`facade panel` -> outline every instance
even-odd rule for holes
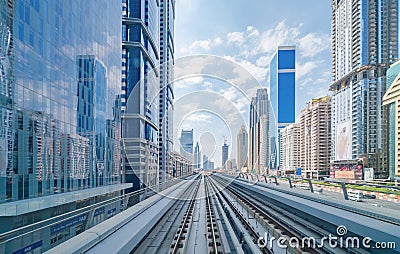
[[[109,198],[115,198],[128,186],[121,184],[120,157],[120,137],[121,23],[121,6],[106,0],[70,1],[45,1],[1,0],[0,5],[0,193],[0,233],[60,215]],[[48,227],[9,241],[0,247],[6,254],[30,247],[39,253],[85,230],[88,226],[106,219],[102,212],[97,212],[94,221],[87,217],[82,217],[78,224],[72,219],[70,226],[63,225],[63,230]],[[114,214],[121,210],[119,206],[114,204],[106,208],[115,210]],[[98,17],[103,17],[100,24]]]

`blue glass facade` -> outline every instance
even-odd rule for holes
[[[273,113],[271,116],[272,123],[269,128],[271,132],[270,137],[271,141],[270,166],[271,169],[277,169],[279,160],[279,149],[280,145],[279,134],[279,130],[289,124],[295,122],[295,97],[296,93],[295,82],[295,47],[290,47],[286,46],[284,47],[279,47],[272,59],[270,63],[270,99]]]
[[[0,36],[2,48],[1,56],[0,113],[2,120],[0,124],[0,162],[0,202],[19,200],[107,185],[121,182],[120,174],[119,143],[120,137],[119,110],[120,58],[121,52],[120,7],[106,0],[70,1],[0,0],[0,31],[10,36]],[[97,17],[104,17],[100,22]]]
[[[293,123],[295,120],[295,51],[294,47],[279,47],[278,50],[272,59],[270,63],[270,98],[273,109],[274,114],[277,120],[278,124],[283,123]]]

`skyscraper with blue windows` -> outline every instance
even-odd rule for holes
[[[120,195],[120,191],[131,185],[121,183],[120,164],[120,99],[121,12],[120,5],[116,5],[107,0],[92,0],[82,1],[0,0],[0,122],[0,233],[41,221]],[[20,253],[30,248],[35,252],[42,252],[85,230],[93,221],[86,214],[73,218],[74,224],[58,221],[51,225],[47,222],[38,226],[49,226],[20,238],[8,239],[6,245],[0,244],[0,253]],[[113,204],[98,213],[97,222],[104,220],[108,211],[120,212],[120,204]],[[103,17],[101,23],[97,23],[99,17]]]
[[[295,80],[295,46],[279,46],[270,63],[270,98],[272,110],[270,116],[271,144],[270,162],[269,166],[271,170],[277,169],[279,165],[279,130],[290,124],[295,122],[295,95],[296,91]]]
[[[160,72],[159,113],[159,166],[160,182],[166,181],[168,178],[172,177],[172,170],[173,166],[172,164],[173,140],[173,105],[174,93],[172,83],[173,85],[174,73],[174,56],[175,52],[174,43],[175,2],[175,0],[160,0]]]
[[[159,181],[159,152],[158,136],[159,134],[159,107],[160,73],[157,68],[160,62],[160,1],[156,0],[122,0],[122,7],[122,110],[123,164],[124,181],[129,183],[133,183],[133,189],[138,189],[147,186],[157,185]]]
[[[340,168],[344,165],[356,165],[363,162],[364,167],[375,168],[375,177],[382,178],[388,178],[388,167],[387,163],[388,153],[388,113],[382,106],[382,98],[386,89],[386,70],[399,58],[399,1],[395,0],[332,0],[332,65],[333,83],[329,86],[332,93],[332,118],[331,122],[332,130],[332,167]]]

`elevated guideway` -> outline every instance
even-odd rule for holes
[[[322,196],[307,194],[267,184],[251,182],[217,173],[217,174],[198,174],[189,180],[181,182],[156,194],[106,221],[51,249],[46,253],[194,253],[332,253],[400,253],[400,224],[396,221],[400,218],[389,214],[381,215],[358,208],[330,200],[324,200]],[[387,248],[383,249],[374,248],[378,242],[387,242]],[[362,240],[367,237],[371,239],[368,243],[371,247],[362,245]],[[330,242],[325,238],[329,236],[337,237]],[[346,243],[347,239],[354,241],[358,239],[358,245],[354,242]],[[304,245],[304,239],[310,239],[308,243]]]

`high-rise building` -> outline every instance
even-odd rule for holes
[[[193,173],[193,168],[192,161],[184,157],[180,154],[175,152],[172,152],[171,155],[173,168],[172,169],[172,176],[175,177],[181,177]]]
[[[230,159],[226,161],[225,167],[224,169],[229,172],[236,172],[238,168],[237,167],[236,159]]]
[[[248,134],[246,129],[244,125],[242,125],[237,135],[237,165],[239,170],[240,170],[245,167],[247,167],[247,162],[248,156],[247,158],[248,152]]]
[[[210,168],[207,168],[212,170],[215,169],[215,163],[213,161],[209,161],[209,166],[208,167]]]
[[[158,154],[159,146],[158,140],[159,120],[160,73],[158,69],[154,69],[159,65],[160,53],[160,2],[157,0],[122,0],[122,102],[122,114],[123,160],[123,169],[125,182],[133,183],[133,190],[148,186],[157,185],[159,181],[159,158]]]
[[[183,130],[181,131],[181,135],[179,140],[180,144],[180,154],[189,160],[193,162],[193,129],[189,130]]]
[[[207,155],[203,155],[203,168],[204,170],[209,169],[210,169],[209,166],[209,159]]]
[[[271,111],[272,113],[270,117],[272,123],[270,127],[271,133],[270,139],[271,139],[270,169],[275,171],[279,166],[279,149],[280,151],[279,131],[288,125],[295,122],[295,94],[296,90],[295,81],[295,46],[279,46],[270,63],[270,89]]]
[[[400,136],[400,116],[397,112],[400,108],[400,61],[398,61],[391,65],[387,72],[386,80],[387,90],[383,98],[383,105],[387,107],[388,113],[388,157],[389,177],[392,179],[400,177],[400,142],[399,144]]]
[[[168,175],[171,175],[172,165],[171,156],[170,155],[173,150],[173,96],[174,98],[172,85],[174,77],[173,69],[174,65],[174,31],[175,9],[175,0],[160,0],[160,71],[159,75],[160,79],[159,103],[159,160],[160,182],[167,180]]]
[[[270,148],[269,144],[270,126],[270,122],[269,103],[267,89],[258,89],[256,96],[252,98],[250,106],[250,120],[248,154],[248,171],[251,172],[261,174],[265,173],[268,167],[269,161],[269,156]]]
[[[314,99],[306,104],[306,108],[300,112],[300,166],[302,169],[302,175],[308,178],[321,179],[329,176],[331,145],[331,99],[328,95],[320,98]]]
[[[214,169],[214,162],[209,159],[207,155],[203,155],[203,169],[205,170],[209,170]]]
[[[280,170],[283,175],[293,175],[296,169],[300,167],[300,123],[295,123],[289,125],[280,131],[280,135],[281,135],[280,139],[281,143],[280,150]]]
[[[95,219],[84,214],[73,218],[74,224],[67,221],[49,221],[54,217],[108,199],[118,197],[122,191],[131,185],[121,183],[119,150],[120,140],[120,98],[119,94],[121,75],[121,6],[106,0],[70,1],[10,1],[1,0],[0,5],[0,112],[1,119],[0,124],[0,233],[41,221],[43,224],[29,227],[32,232],[14,239],[7,239],[7,244],[0,247],[2,253],[22,253],[28,249],[34,252],[41,253],[83,231],[89,226],[106,219],[109,211],[115,214],[122,209],[117,202],[104,207],[104,211]],[[93,22],[103,16],[102,23]]]
[[[200,146],[198,142],[197,142],[195,147],[194,158],[194,167],[198,169],[199,168],[201,168],[201,157]]]
[[[332,165],[351,164],[358,164],[362,159],[365,167],[374,168],[375,176],[380,178],[387,177],[387,113],[382,106],[382,98],[385,92],[386,69],[399,58],[398,47],[399,29],[398,25],[399,13],[399,6],[398,1],[392,0],[340,0],[332,0],[332,63],[333,83],[329,86],[332,93]]]
[[[222,147],[222,168],[224,168],[227,160],[228,160],[229,156],[229,145],[226,144],[226,141],[225,141],[223,146]]]

